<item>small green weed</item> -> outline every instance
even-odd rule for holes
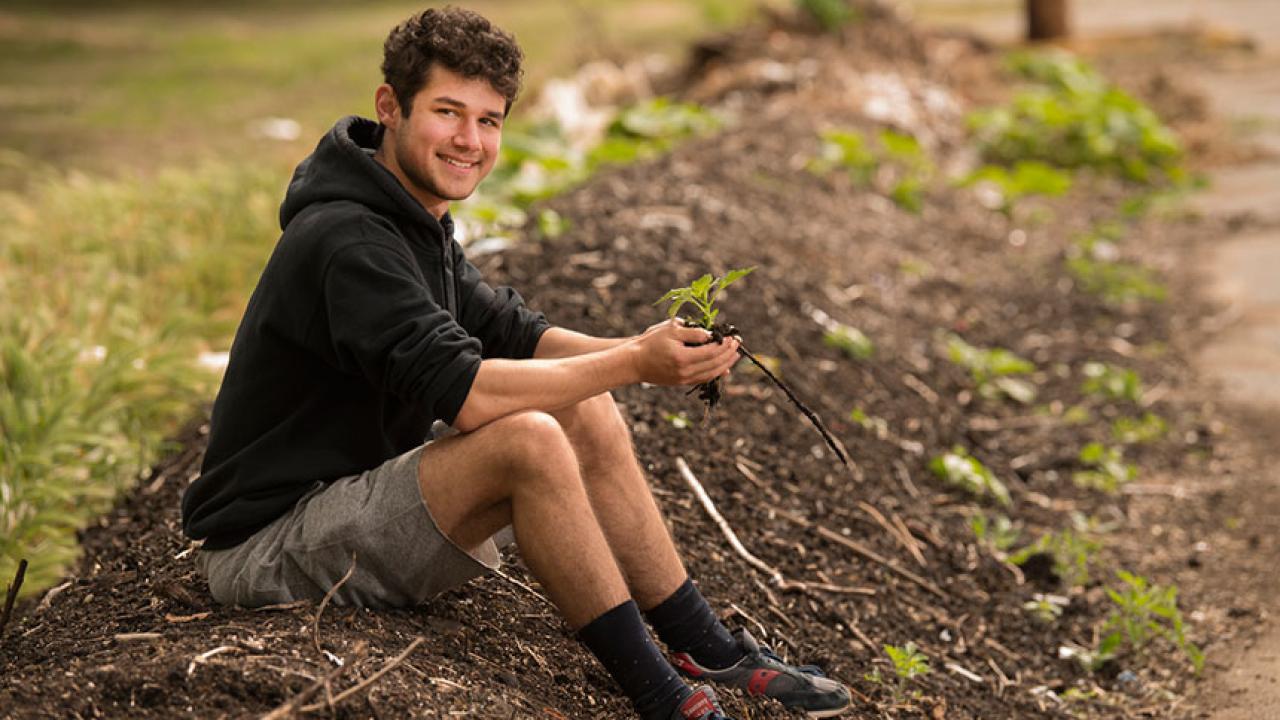
[[[874,433],[879,437],[885,437],[888,433],[888,426],[887,421],[880,417],[871,416],[866,413],[860,408],[854,408],[849,415],[849,419],[863,428]]]
[[[1140,265],[1118,259],[1112,243],[1104,241],[1078,243],[1066,260],[1066,271],[1084,292],[1099,297],[1109,306],[1122,307],[1146,301],[1163,302],[1167,296],[1167,290],[1151,270]]]
[[[950,452],[933,458],[929,465],[930,470],[938,477],[951,485],[956,486],[977,497],[991,497],[1003,506],[1009,506],[1012,501],[1007,488],[995,475],[976,458],[972,457],[964,448],[957,446]]]
[[[1095,666],[1113,657],[1125,646],[1136,653],[1142,653],[1153,639],[1164,638],[1184,652],[1198,674],[1204,666],[1204,653],[1186,638],[1184,622],[1177,604],[1177,586],[1164,587],[1150,584],[1146,578],[1121,570],[1116,573],[1123,584],[1118,588],[1107,588],[1107,594],[1115,606],[1102,627],[1103,637],[1095,653]]]
[[[883,649],[893,665],[895,679],[892,688],[895,701],[900,701],[906,697],[909,683],[931,672],[928,659],[913,642],[909,641],[904,646],[884,645]],[[878,667],[864,677],[869,681],[879,684],[886,684],[886,679]]]
[[[958,182],[961,187],[991,187],[1000,195],[996,209],[1007,217],[1012,217],[1015,205],[1022,199],[1033,195],[1060,196],[1070,189],[1072,183],[1071,176],[1039,161],[1020,160],[1015,163],[1012,171],[1001,165],[984,165]]]
[[[825,174],[836,168],[846,169],[855,184],[861,186],[875,186],[902,208],[911,212],[919,212],[923,206],[923,191],[934,173],[933,164],[915,137],[886,129],[877,133],[877,145],[873,150],[863,134],[854,130],[831,129],[821,132],[822,144],[819,156],[809,162],[808,169],[816,174]]]
[[[1118,418],[1112,423],[1111,430],[1112,436],[1119,442],[1127,444],[1139,444],[1153,442],[1165,436],[1168,431],[1168,423],[1161,417],[1155,413],[1147,412],[1139,418],[1123,417]]]
[[[1063,615],[1063,606],[1057,600],[1056,596],[1048,596],[1041,594],[1036,594],[1032,600],[1025,602],[1022,606],[1034,619],[1043,624],[1052,624]]]
[[[684,411],[676,413],[665,413],[663,417],[673,428],[682,430],[691,427],[693,423]]]
[[[1100,490],[1109,494],[1117,493],[1120,487],[1134,480],[1137,476],[1137,467],[1124,461],[1122,448],[1108,447],[1096,442],[1091,442],[1081,449],[1078,456],[1079,461],[1091,469],[1074,472],[1071,478],[1077,487]]]
[[[945,341],[947,356],[950,361],[969,371],[981,396],[991,399],[997,398],[1003,395],[1023,404],[1028,404],[1034,401],[1036,394],[1036,387],[1029,382],[1011,377],[1034,372],[1036,368],[1034,364],[1003,348],[982,348],[971,345],[956,335],[948,335]]]
[[[795,0],[796,7],[802,12],[812,18],[825,30],[829,32],[837,32],[844,26],[859,19],[859,12],[846,0]]]
[[[1056,532],[1041,536],[1038,540],[1010,556],[1009,561],[1022,566],[1033,556],[1040,554],[1047,554],[1053,559],[1053,572],[1069,587],[1082,586],[1087,584],[1090,578],[1089,569],[1095,553],[1102,548],[1101,543],[1079,534],[1068,527]]]
[[[1020,527],[1003,514],[990,518],[982,514],[976,514],[970,518],[970,527],[977,541],[982,545],[1000,554],[1004,553],[1014,546],[1019,540],[1021,533]]]
[[[1081,387],[1083,393],[1106,400],[1118,400],[1137,404],[1141,402],[1143,390],[1140,377],[1135,371],[1100,362],[1086,362],[1082,369],[1085,379]]]
[[[850,358],[856,360],[867,360],[873,357],[875,353],[874,343],[859,329],[851,326],[835,323],[832,327],[824,332],[823,341],[826,346],[838,349]]]

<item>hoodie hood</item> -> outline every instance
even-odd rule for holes
[[[295,170],[280,210],[280,223],[282,230],[308,206],[317,203],[344,201],[359,203],[382,215],[405,218],[412,223],[422,223],[449,231],[449,215],[445,215],[444,226],[410,195],[392,173],[374,159],[373,153],[380,145],[384,128],[373,120],[356,116],[341,118],[321,140],[311,155],[301,162]],[[443,235],[450,238],[453,233],[447,232]]]

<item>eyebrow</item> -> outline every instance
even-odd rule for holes
[[[468,106],[463,102],[448,96],[439,96],[433,99],[433,102],[441,103],[462,109],[464,109]],[[503,113],[496,111],[490,110],[484,112],[485,117],[501,120],[505,117]]]

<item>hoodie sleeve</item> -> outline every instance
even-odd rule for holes
[[[484,358],[502,358],[523,359],[532,357],[542,335],[550,326],[544,315],[527,308],[522,298],[514,289],[504,286],[494,288],[485,283],[479,270],[466,259],[460,247],[454,245],[455,273],[459,288],[459,319],[465,329],[482,342]]]
[[[434,417],[451,424],[467,396],[481,362],[481,343],[466,332],[432,295],[419,270],[403,252],[376,242],[362,242],[341,247],[330,259],[323,273],[321,311],[327,321],[327,341],[341,371],[364,376],[373,386],[424,408]]]

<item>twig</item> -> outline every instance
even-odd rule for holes
[[[704,509],[716,524],[724,535],[735,552],[750,565],[768,576],[774,584],[781,585],[785,582],[779,571],[763,561],[746,549],[728,523],[716,508],[713,502],[686,462],[682,457],[677,457],[675,461],[677,468],[700,502]]]
[[[902,382],[909,388],[918,394],[931,405],[936,405],[940,402],[938,394],[917,377],[909,373],[905,373],[902,377]]]
[[[921,497],[921,493],[912,481],[909,471],[906,466],[902,461],[896,459],[892,462],[895,473],[906,491],[912,498],[917,498]]]
[[[940,598],[947,599],[948,595],[943,590],[933,583],[883,557],[858,543],[823,526],[813,523],[806,519],[794,514],[781,510],[774,509],[780,516],[813,531],[822,537],[845,547],[866,559],[881,565],[907,579]]]
[[[818,416],[809,408],[791,391],[789,387],[778,378],[743,345],[739,345],[738,352],[764,373],[766,377],[785,393],[788,398],[812,424],[845,467],[851,469],[849,459]]]
[[[354,664],[356,659],[363,655],[366,645],[364,641],[359,641],[355,644],[352,659],[339,665],[331,670],[325,675],[315,680],[307,687],[267,714],[261,717],[260,720],[282,720],[291,716],[299,706],[323,687],[339,677]],[[306,712],[306,707],[301,709]]]
[[[554,609],[555,605],[548,598],[525,583],[495,568],[491,571],[500,578],[512,584],[533,596],[548,606]]]
[[[858,501],[857,505],[862,511],[874,519],[891,537],[905,548],[923,568],[928,565],[918,548],[910,538],[909,534],[904,536],[902,530],[890,523],[878,509],[864,501]]]
[[[407,648],[377,671],[370,676],[332,698],[332,705],[336,706],[348,698],[358,693],[376,682],[383,676],[405,660],[419,645],[425,641],[424,637],[418,635]],[[301,712],[313,712],[327,707],[327,703],[314,703],[301,708]],[[353,663],[345,663],[349,665]]]
[[[28,563],[27,559],[24,558],[19,561],[14,581],[9,585],[4,604],[2,613],[0,613],[0,637],[3,637],[3,632],[10,618],[13,607],[20,589],[23,583]]]
[[[188,677],[192,676],[197,666],[203,664],[211,658],[222,653],[239,651],[240,647],[229,645],[222,645],[194,657],[188,666],[186,673]]]
[[[313,644],[318,654],[324,654],[319,642],[319,626],[321,617],[326,607],[338,589],[339,589],[351,578],[355,571],[357,563],[356,558],[356,554],[353,550],[351,564],[345,575],[327,591],[318,607],[313,623],[312,632]]]

